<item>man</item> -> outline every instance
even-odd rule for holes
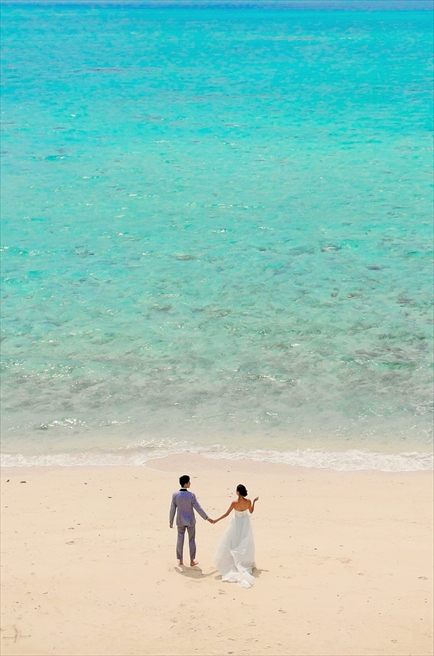
[[[171,504],[169,522],[172,529],[176,512],[177,518],[177,524],[178,532],[176,553],[179,565],[183,565],[183,554],[185,530],[187,529],[189,538],[190,562],[190,566],[194,566],[198,564],[195,560],[196,554],[195,531],[195,526],[196,522],[194,510],[204,519],[212,523],[212,521],[201,507],[195,495],[189,491],[190,483],[190,477],[187,475],[182,475],[179,480],[181,487],[179,491],[173,494]]]

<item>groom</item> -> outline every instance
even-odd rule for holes
[[[172,529],[176,512],[177,515],[177,522],[178,534],[176,552],[177,557],[180,565],[183,565],[183,554],[185,530],[187,529],[189,538],[190,562],[190,566],[194,566],[198,564],[195,560],[196,554],[195,531],[195,526],[196,522],[194,510],[196,510],[203,519],[213,523],[200,505],[195,495],[189,491],[190,483],[190,476],[184,475],[179,478],[181,489],[173,494],[171,504],[169,522]]]

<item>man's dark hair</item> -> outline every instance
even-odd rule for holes
[[[183,487],[188,483],[190,482],[190,477],[187,475],[183,475],[179,478],[179,482],[181,486],[182,487]]]
[[[244,485],[240,484],[239,484],[236,489],[239,494],[244,497],[247,497],[248,492]]]

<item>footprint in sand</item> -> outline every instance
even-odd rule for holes
[[[20,639],[21,638],[26,638],[31,636],[29,635],[23,636],[20,629],[17,625],[14,625],[9,629],[4,630],[13,634],[11,635],[3,635],[2,638],[4,640],[10,640],[14,643],[17,643]]]

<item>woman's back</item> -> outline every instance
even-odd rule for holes
[[[251,502],[248,498],[241,497],[240,499],[234,502],[233,503],[233,508],[238,511],[242,511],[249,510],[251,506]]]

